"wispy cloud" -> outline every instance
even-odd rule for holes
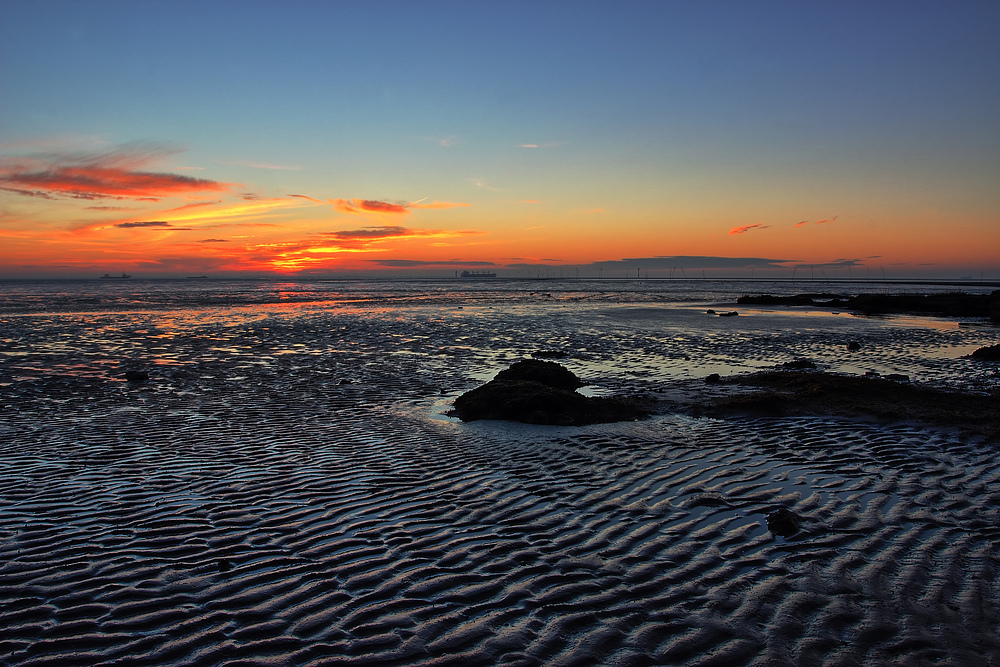
[[[320,204],[325,204],[325,202],[306,195],[298,194],[289,194],[286,196],[300,198]]]
[[[419,203],[415,202],[407,205],[407,208],[426,209],[448,209],[462,207],[470,207],[469,203],[449,202],[433,201],[428,203]]]
[[[831,223],[837,220],[841,215],[837,215],[831,217],[827,219],[823,219],[815,221],[815,224],[822,224]],[[809,224],[809,221],[802,221],[795,224],[793,228],[798,228],[803,226]]]
[[[414,235],[412,231],[400,226],[383,226],[353,230],[346,230],[327,233],[323,235],[338,240],[349,240],[358,239],[371,240],[388,238],[409,235]]]
[[[481,179],[472,179],[472,183],[477,187],[483,188],[495,192],[503,192],[503,190],[499,188],[493,186],[487,183]]]
[[[203,239],[196,241],[199,243],[226,243],[229,241],[226,239],[217,239],[212,238],[208,239]]]
[[[0,187],[0,191],[5,191],[24,196],[51,200],[56,198],[49,194],[49,193],[37,190],[29,190],[17,188],[5,187]]]
[[[554,147],[562,145],[568,142],[563,141],[551,141],[553,142],[537,143],[525,143],[519,144],[519,148],[536,149],[542,149]]]
[[[755,229],[765,229],[770,226],[758,223],[756,224],[734,227],[729,231],[729,235],[733,235],[742,234]]]
[[[114,224],[113,227],[125,229],[138,228],[145,228],[168,229],[171,231],[192,231],[193,228],[187,227],[174,227],[172,223],[168,221],[136,221],[134,222],[126,222]]]
[[[385,240],[408,237],[418,237],[427,238],[436,237],[440,238],[475,235],[482,233],[470,230],[457,231],[447,230],[413,229],[400,226],[373,226],[360,229],[335,231],[325,233],[321,235],[326,240],[344,244],[350,247],[357,247],[358,243],[367,244]]]
[[[455,145],[459,142],[459,137],[456,135],[449,135],[438,140],[438,144],[443,147],[449,148]]]
[[[175,152],[151,145],[130,145],[108,152],[91,155],[48,155],[6,160],[0,163],[0,182],[16,189],[82,199],[156,198],[189,193],[228,190],[233,184],[169,173],[146,171],[142,169],[169,154]]]
[[[196,202],[165,210],[164,213],[188,210],[198,208],[215,205],[221,203],[221,200],[214,201]]]

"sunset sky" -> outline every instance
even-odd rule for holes
[[[609,277],[641,271],[651,276],[793,275],[1000,278],[1000,2],[943,2],[379,2],[61,2],[0,0],[0,277],[94,276],[125,271],[137,277],[269,275],[339,276],[371,271],[447,276],[463,269],[492,269],[510,277],[544,272]]]

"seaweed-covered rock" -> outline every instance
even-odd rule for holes
[[[577,393],[575,389],[583,384],[572,372],[556,363],[536,360],[524,360],[499,373],[493,380],[460,396],[455,400],[453,414],[463,420],[497,419],[536,424],[565,425],[578,425],[639,419],[649,414],[636,401],[614,397],[587,397]]]
[[[1000,344],[982,347],[973,352],[971,356],[975,359],[981,361],[1000,361]]]

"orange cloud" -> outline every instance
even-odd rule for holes
[[[794,228],[798,228],[807,224],[808,224],[808,221],[803,221],[796,223],[794,226]]]
[[[444,209],[470,206],[466,203],[443,202],[437,201],[424,204],[420,203],[424,200],[406,204],[400,204],[376,200],[348,199],[338,198],[328,200],[338,212],[352,214],[356,214],[365,212],[396,215],[407,214],[411,208],[422,209]]]
[[[47,159],[25,158],[0,164],[0,183],[25,191],[18,193],[33,196],[45,196],[37,193],[55,194],[81,199],[161,197],[188,193],[229,190],[234,184],[167,173],[139,170],[161,156],[164,150],[142,147],[120,150],[93,156],[75,157],[59,156]]]
[[[768,225],[758,224],[754,224],[752,225],[740,226],[732,228],[729,232],[729,236],[730,235],[742,234],[754,229],[761,229],[768,228]]]
[[[374,200],[350,199],[343,199],[341,198],[328,200],[338,212],[353,214],[368,212],[394,214],[403,214],[408,213],[407,206],[403,204],[396,204]]]

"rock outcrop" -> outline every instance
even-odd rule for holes
[[[566,425],[578,425],[633,420],[647,416],[647,412],[634,400],[618,397],[586,397],[574,391],[584,384],[570,371],[557,363],[532,359],[517,362],[497,375],[493,380],[458,397],[451,413],[464,421],[495,419],[535,424]]]

